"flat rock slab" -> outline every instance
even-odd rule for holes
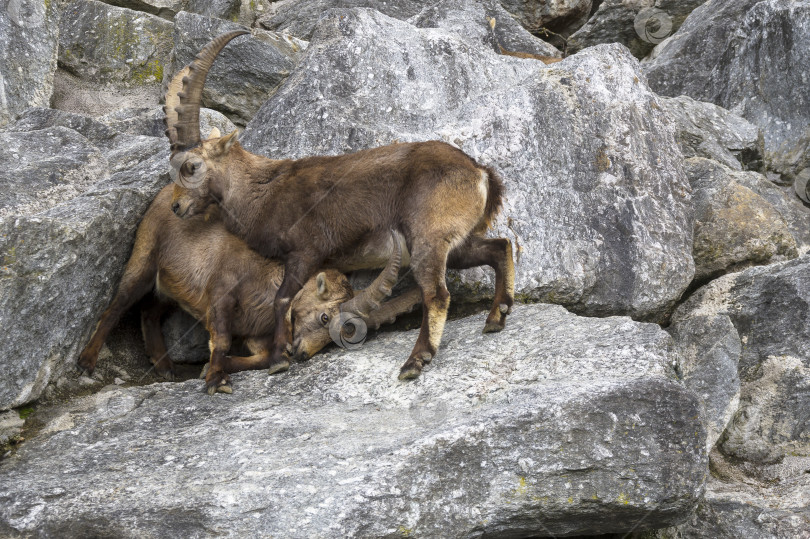
[[[56,536],[164,536],[403,537],[514,537],[615,532],[671,526],[686,520],[701,496],[706,473],[705,436],[696,397],[672,377],[672,340],[659,327],[622,318],[582,319],[555,305],[517,306],[503,333],[482,336],[483,315],[448,323],[440,354],[416,382],[397,382],[396,372],[416,338],[416,331],[379,334],[357,351],[324,353],[278,377],[259,372],[235,374],[233,395],[206,396],[200,381],[111,389],[71,403],[52,417],[38,437],[25,443],[16,455],[0,464],[0,534],[36,534]]]

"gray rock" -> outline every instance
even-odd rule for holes
[[[98,149],[76,131],[63,127],[55,127],[31,132],[0,132],[0,146],[5,150],[0,156],[0,184],[4,193],[0,202],[0,218],[7,218],[16,214],[34,214],[51,208],[67,198],[75,197],[97,181],[104,171],[105,164]],[[5,252],[5,259],[13,256]]]
[[[191,0],[110,0],[106,3],[120,7],[126,8],[131,10],[145,12],[165,19],[170,20],[180,11],[184,9],[184,6]]]
[[[696,316],[672,324],[667,330],[673,338],[680,359],[679,368],[684,384],[698,395],[704,407],[707,431],[706,448],[707,454],[718,440],[738,407],[740,399],[740,382],[738,374],[738,363],[741,352],[741,345],[739,335],[728,317],[724,315]]]
[[[268,30],[290,34],[301,39],[310,40],[319,21],[329,9],[338,8],[372,8],[398,20],[405,20],[420,13],[425,8],[429,8],[438,2],[434,0],[401,0],[381,2],[377,0],[282,0],[273,4],[271,12],[259,19],[260,26]]]
[[[628,47],[636,57],[641,58],[647,55],[655,45],[661,42],[679,28],[690,13],[706,0],[604,0],[585,25],[569,38],[569,52],[576,52],[590,46],[603,43],[620,43]]]
[[[703,539],[709,537],[721,539],[732,539],[762,537],[805,539],[810,534],[810,478],[806,472],[810,467],[810,459],[790,457],[785,459],[778,474],[767,473],[759,476],[745,475],[728,463],[718,458],[713,452],[713,472],[720,477],[709,477],[704,498],[693,515],[683,524],[663,534],[656,535],[661,539]]]
[[[780,177],[781,183],[787,184],[802,181],[806,189],[808,176],[810,178],[810,128],[808,128],[803,135],[799,137],[795,144],[790,147],[781,149],[781,151],[773,152],[770,156],[769,168],[780,173]],[[810,193],[804,191],[803,196],[797,192],[802,200],[806,202],[810,202]]]
[[[30,111],[20,121],[38,131],[2,133],[0,144],[13,151],[3,153],[1,184],[3,193],[0,214],[0,252],[2,256],[0,287],[0,323],[4,329],[0,338],[0,369],[9,374],[0,381],[0,410],[36,400],[48,383],[70,368],[110,298],[128,256],[137,224],[153,196],[168,180],[166,169],[168,150],[165,140],[148,137],[115,136],[108,139],[109,127],[57,111]],[[73,125],[85,135],[59,124]],[[22,181],[25,188],[15,188]]]
[[[157,89],[162,82],[171,52],[172,42],[172,23],[154,15],[112,6],[93,0],[74,0],[65,7],[60,24],[59,53],[59,65],[71,74],[100,86],[110,84],[128,87],[150,86]]]
[[[476,39],[500,53],[499,46],[510,52],[521,52],[553,57],[561,57],[560,51],[550,44],[532,35],[516,21],[503,8],[497,0],[448,0],[425,8],[406,21],[419,28],[439,28],[462,35],[470,39]],[[494,36],[489,20],[495,18]]]
[[[678,142],[685,157],[703,157],[717,161],[734,170],[759,170],[763,169],[764,143],[759,128],[741,117],[713,104],[694,100],[687,96],[680,96],[675,98],[661,98],[661,103],[676,124]]]
[[[393,142],[442,139],[502,173],[507,187],[506,202],[492,234],[511,238],[517,253],[516,288],[519,298],[555,302],[590,315],[627,314],[640,319],[656,318],[678,299],[693,277],[689,187],[682,168],[682,157],[664,111],[644,84],[637,62],[620,46],[596,47],[547,68],[542,62],[499,55],[475,39],[433,29],[420,29],[370,10],[334,10],[322,20],[308,52],[293,75],[261,109],[247,127],[242,141],[249,150],[277,158],[341,153]],[[453,278],[455,298],[476,299],[491,293],[493,278],[490,271],[474,269]]]
[[[810,249],[810,209],[803,205],[790,191],[790,187],[780,187],[770,181],[762,174],[750,171],[734,171],[713,160],[696,157],[685,160],[685,169],[693,189],[702,189],[701,193],[716,192],[732,182],[746,188],[766,201],[766,204],[756,203],[766,209],[768,205],[779,213],[781,218],[775,221],[785,221],[800,254]],[[693,191],[693,202],[701,194]]]
[[[106,115],[97,120],[122,133],[158,137],[165,137],[165,115],[161,107],[154,108],[122,109]],[[211,109],[203,108],[200,111],[200,122],[201,134],[207,138],[213,128],[218,128],[223,135],[232,132],[238,128],[225,116],[219,112]]]
[[[751,265],[763,264],[794,258],[798,255],[797,243],[792,235],[788,224],[777,209],[749,188],[737,183],[733,172],[717,162],[701,158],[692,158],[685,161],[686,171],[693,189],[693,203],[695,221],[693,255],[695,262],[695,281],[701,284],[712,278],[731,271],[737,271]],[[742,175],[756,173],[735,173]]]
[[[806,90],[806,71],[794,67],[810,64],[810,4],[786,0],[742,0],[735,2],[711,0],[693,12],[677,33],[657,48],[655,58],[645,67],[651,87],[661,94],[671,96],[685,94],[699,100],[712,102],[740,115],[763,129],[767,160],[779,163],[785,154],[791,153],[807,134],[807,119],[810,115],[810,95]]]
[[[790,187],[780,188],[761,174],[749,172],[731,173],[734,181],[750,189],[766,200],[778,211],[787,224],[791,233],[795,240],[800,253],[806,253],[810,248],[810,209],[794,196]]]
[[[210,359],[209,340],[209,335],[204,326],[187,313],[179,308],[167,315],[162,324],[162,331],[169,356],[175,363],[205,363]]]
[[[780,461],[787,454],[804,454],[810,457],[810,369],[804,367],[800,359],[790,356],[769,356],[754,373],[759,377],[745,386],[742,392],[740,406],[737,416],[723,435],[719,446],[724,454],[759,463],[772,463]]]
[[[203,95],[203,104],[224,113],[237,124],[243,125],[250,120],[258,109],[287,77],[301,53],[305,44],[281,35],[257,29],[253,36],[237,38],[224,49],[208,74]],[[172,56],[172,72],[176,73],[192,61],[201,48],[216,36],[226,32],[243,28],[235,23],[184,12],[180,12],[175,19],[174,48]]]
[[[499,0],[503,7],[510,13],[528,30],[534,34],[539,35],[546,29],[558,34],[568,37],[588,20],[592,5],[592,0]]]
[[[233,19],[238,19],[241,5],[241,0],[188,0],[185,10],[191,13],[194,13],[208,17],[224,19],[234,22],[240,22]]]
[[[83,79],[75,76],[62,69],[58,69],[54,75],[54,86],[51,104],[53,108],[81,115],[97,117],[125,109],[140,108],[153,108],[159,105],[162,93],[158,85],[150,84],[139,86],[128,86],[109,84],[100,85],[90,80]]]
[[[42,2],[23,0],[7,0],[0,11],[0,127],[4,127],[27,108],[47,106],[53,91],[53,78],[57,63],[59,24],[59,13],[56,2]]]
[[[755,462],[771,463],[789,454],[810,455],[810,369],[810,278],[810,256],[806,255],[792,261],[749,269],[740,273],[726,275],[713,281],[696,292],[673,313],[673,324],[699,316],[728,316],[739,334],[743,346],[739,364],[739,372],[742,385],[740,406],[718,445],[724,453]]]
[[[114,129],[92,118],[82,115],[56,109],[40,108],[33,108],[25,111],[16,122],[9,127],[9,131],[28,132],[42,130],[57,127],[67,128],[81,135],[91,144],[97,147],[108,148],[114,144],[120,133]],[[48,152],[53,151],[49,148],[43,147],[39,150]]]
[[[112,390],[75,401],[46,424],[40,436],[23,444],[16,455],[0,463],[0,533],[76,536],[200,536],[216,532],[237,536],[331,537],[411,535],[417,537],[522,536],[623,532],[674,525],[691,514],[701,495],[707,464],[699,406],[694,395],[671,378],[671,338],[658,327],[621,318],[581,319],[553,305],[518,306],[502,334],[481,336],[482,315],[448,323],[441,352],[417,383],[400,383],[395,376],[417,332],[379,334],[357,351],[324,353],[278,377],[255,372],[234,375],[234,395],[211,398],[202,391],[201,381]]]
[[[0,412],[0,458],[4,457],[5,447],[6,445],[18,438],[18,437],[22,431],[25,421],[21,418],[16,410],[8,410],[10,411]]]

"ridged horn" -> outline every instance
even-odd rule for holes
[[[390,295],[396,283],[402,260],[402,245],[396,232],[392,230],[391,233],[394,244],[392,256],[385,267],[376,279],[366,288],[352,299],[342,304],[340,308],[341,312],[351,312],[366,320],[372,312],[378,309],[385,298]]]
[[[169,138],[173,154],[177,149],[177,134],[176,127],[178,120],[177,108],[180,103],[179,98],[177,94],[181,91],[183,85],[182,80],[191,72],[187,65],[173,78],[168,87],[165,98],[165,104],[163,109],[165,116],[164,120],[166,127],[165,135]]]
[[[175,144],[177,149],[187,150],[201,143],[199,115],[202,93],[206,77],[218,54],[233,38],[250,33],[245,30],[238,30],[221,35],[209,42],[197,55],[195,59],[184,71],[188,70],[186,75],[175,77],[167,92],[167,131],[171,141],[173,127],[176,138]],[[170,101],[174,104],[173,109],[176,113],[176,119],[173,125],[169,123],[169,115]],[[179,77],[181,89],[177,90],[171,87]],[[173,94],[170,99],[169,93]]]
[[[368,328],[377,330],[381,326],[385,324],[391,324],[401,315],[412,312],[422,301],[422,291],[417,287],[412,287],[404,292],[400,295],[382,303],[379,308],[372,311],[366,321]]]

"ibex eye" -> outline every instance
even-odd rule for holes
[[[329,320],[330,319],[328,314],[326,313],[322,313],[320,317],[320,320],[323,325],[324,325],[328,324]]]

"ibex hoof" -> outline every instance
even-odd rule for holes
[[[210,367],[210,361],[203,366],[203,367],[199,376],[200,379],[205,379],[207,375],[208,371]]]
[[[283,359],[271,364],[268,368],[268,374],[270,375],[286,371],[290,368],[290,363],[288,359]]]
[[[174,363],[169,360],[163,360],[155,363],[155,370],[160,376],[168,381],[175,381]]]
[[[499,332],[505,328],[505,324],[501,322],[492,322],[488,321],[485,325],[482,333],[486,334],[491,333]]]
[[[88,357],[89,354],[82,353],[79,358],[76,365],[77,369],[81,375],[87,376],[91,376],[95,369],[96,363],[96,359],[93,357]]]
[[[230,380],[224,379],[219,382],[219,384],[207,386],[207,393],[212,396],[216,394],[217,392],[231,394],[233,391],[229,381]]]
[[[403,366],[398,377],[399,380],[408,380],[417,378],[421,374],[425,361],[416,357],[411,357]]]

